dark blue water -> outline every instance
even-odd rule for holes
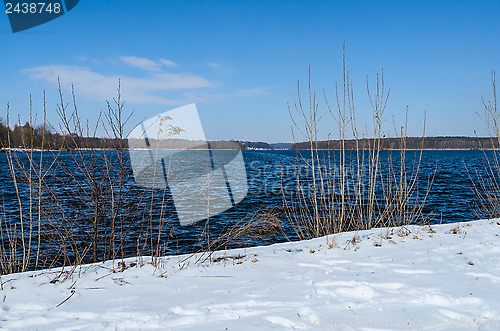
[[[460,221],[477,219],[477,212],[474,208],[475,196],[471,181],[477,181],[476,170],[481,175],[485,176],[484,166],[485,154],[481,151],[429,151],[423,151],[422,159],[418,174],[421,196],[427,193],[427,181],[432,179],[432,184],[429,190],[425,208],[427,214],[433,214],[434,222],[450,223]],[[282,200],[280,178],[283,169],[285,176],[292,178],[295,171],[294,163],[296,160],[295,151],[249,151],[244,153],[250,186],[249,194],[246,200],[245,208],[240,210],[242,216],[246,208],[262,204],[266,206],[279,206]],[[413,161],[416,153],[409,150],[407,158],[412,159],[407,162],[408,172],[412,173]],[[392,159],[397,169],[398,165],[397,154]],[[381,155],[382,163],[388,152],[383,151]],[[492,152],[486,152],[490,158]]]
[[[25,228],[32,220],[34,236],[33,250],[39,240],[47,260],[58,260],[61,264],[66,259],[76,259],[78,254],[84,255],[83,260],[112,258],[112,250],[126,256],[141,253],[174,254],[192,252],[200,249],[209,242],[215,242],[237,223],[251,219],[267,210],[283,222],[285,233],[278,232],[268,236],[252,236],[243,243],[235,241],[234,245],[259,245],[285,240],[285,236],[294,239],[294,230],[287,224],[282,201],[296,187],[297,173],[310,177],[307,167],[295,151],[243,151],[248,183],[248,193],[244,200],[232,208],[210,219],[209,223],[203,221],[183,226],[179,224],[172,198],[167,190],[145,189],[135,184],[127,153],[123,155],[124,168],[119,167],[117,151],[97,151],[80,154],[76,152],[48,153],[44,151],[42,166],[43,171],[42,186],[38,186],[38,175],[36,171],[31,173],[33,180],[31,196],[32,211],[29,215],[30,189],[21,169],[30,165],[28,160],[21,152],[16,153],[17,161],[14,165],[17,174]],[[478,219],[480,210],[474,207],[477,201],[472,186],[473,181],[478,181],[477,175],[486,177],[484,163],[486,156],[491,157],[492,152],[472,151],[424,151],[420,163],[416,152],[408,151],[406,159],[407,172],[418,175],[414,199],[420,202],[426,197],[422,215],[436,224]],[[6,153],[1,153],[0,158],[0,189],[2,201],[1,214],[3,231],[1,235],[3,247],[7,247],[8,227],[12,231],[14,225],[20,226],[19,204],[9,168]],[[382,172],[387,171],[389,155],[394,168],[398,169],[400,161],[399,152],[381,152]],[[321,160],[328,159],[328,167],[335,167],[338,163],[339,154],[332,153],[319,156]],[[40,163],[40,151],[33,156],[34,165]],[[96,250],[90,243],[96,239],[98,243]],[[310,157],[307,152],[302,152],[306,159]],[[60,238],[67,238],[67,242],[61,243]],[[42,224],[38,230],[38,218]],[[41,199],[36,198],[41,191]]]

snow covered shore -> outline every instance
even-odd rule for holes
[[[148,330],[152,329],[197,330],[279,330],[287,329],[350,330],[438,330],[449,329],[500,330],[500,220],[484,220],[472,222],[400,229],[375,229],[368,231],[353,232],[307,241],[219,252],[213,254],[220,262],[183,265],[184,256],[165,257],[161,269],[156,269],[144,258],[142,262],[132,259],[126,260],[126,270],[112,273],[110,262],[77,268],[71,277],[65,280],[53,270],[1,276],[0,296],[0,330]]]

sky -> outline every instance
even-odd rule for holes
[[[394,137],[394,122],[398,128],[405,123],[405,112],[408,108],[408,136],[421,136],[425,125],[425,136],[486,136],[485,125],[477,113],[483,113],[482,97],[492,99],[491,70],[500,70],[500,1],[188,1],[81,0],[73,10],[50,22],[28,30],[12,33],[7,15],[0,15],[0,116],[5,119],[6,106],[9,102],[11,125],[19,118],[24,122],[29,119],[29,99],[32,94],[33,110],[40,120],[45,90],[48,121],[57,129],[59,121],[56,110],[58,100],[57,81],[59,76],[68,103],[73,83],[80,114],[91,123],[95,123],[101,110],[115,97],[119,78],[126,112],[132,113],[128,130],[142,120],[180,106],[196,103],[207,140],[229,139],[274,142],[304,141],[298,133],[293,139],[288,109],[297,99],[297,85],[300,85],[302,101],[306,104],[309,67],[312,89],[317,91],[317,102],[320,115],[319,139],[336,138],[337,128],[325,105],[325,94],[331,107],[335,107],[335,85],[342,82],[342,54],[345,41],[347,66],[354,91],[356,120],[362,131],[371,132],[373,114],[367,94],[367,79],[374,92],[377,74],[383,70],[385,87],[390,93],[385,113],[384,132]]]

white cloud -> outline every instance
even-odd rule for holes
[[[265,89],[257,87],[257,88],[246,89],[242,89],[237,91],[233,93],[234,95],[243,96],[250,96],[263,95],[270,94]]]
[[[152,60],[145,58],[141,57],[129,56],[120,56],[119,60],[131,66],[150,71],[159,71],[161,68],[161,64]]]
[[[178,64],[170,60],[166,59],[160,59],[159,62],[160,62],[165,66],[169,67],[173,67],[178,66]]]
[[[174,67],[179,65],[171,60],[165,59],[161,59],[157,61],[142,57],[130,56],[122,56],[117,58],[124,63],[134,67],[149,71],[161,71],[162,66],[170,67]]]
[[[203,77],[192,74],[182,74],[170,73],[159,70],[151,70],[156,67],[142,58],[126,57],[129,63],[133,63],[137,66],[150,71],[150,76],[143,78],[112,74],[106,75],[95,72],[87,67],[59,65],[55,65],[41,66],[22,70],[22,72],[28,74],[31,80],[44,80],[53,84],[57,84],[57,77],[60,77],[61,82],[66,85],[72,83],[74,84],[77,94],[82,95],[92,100],[109,100],[115,96],[119,79],[121,80],[122,90],[122,95],[127,102],[134,103],[162,104],[177,105],[186,103],[185,98],[172,99],[152,94],[154,92],[169,92],[182,90],[187,91],[209,87],[214,85]]]

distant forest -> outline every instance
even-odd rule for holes
[[[102,148],[107,149],[128,148],[128,141],[121,142],[116,139],[97,137],[83,137],[63,135],[51,131],[40,126],[32,127],[28,122],[23,125],[16,124],[13,128],[9,128],[4,121],[0,120],[0,149],[5,147],[22,148],[28,148],[32,146],[38,149],[42,148],[42,136],[43,138],[43,148],[55,150],[69,150],[77,148]],[[493,144],[497,149],[499,145],[498,139],[467,137],[426,137],[423,142],[423,149],[472,149],[472,150],[492,148]],[[265,142],[233,141],[210,141],[210,148],[215,149],[233,149],[236,143],[241,150],[254,149],[266,149],[283,148],[289,144],[272,144],[277,146],[273,146]],[[381,138],[382,149],[400,149],[400,140],[397,138]],[[321,141],[315,142],[315,148],[322,149],[340,149],[340,141],[336,140],[330,141]],[[422,138],[410,137],[406,139],[406,149],[420,149],[422,146]],[[289,148],[291,150],[302,150],[311,148],[308,142],[292,143]],[[359,149],[367,148],[374,143],[373,139],[364,139],[359,141]],[[345,140],[345,149],[356,149],[356,140]],[[10,145],[8,138],[10,135]]]
[[[23,125],[16,124],[13,128],[8,127],[3,120],[0,120],[0,149],[9,147],[14,148],[29,148],[42,149],[42,136],[43,138],[43,149],[59,150],[73,149],[77,147],[84,148],[104,148],[115,149],[120,147],[120,144],[126,144],[126,142],[121,142],[117,139],[101,138],[71,136],[55,133],[42,126],[33,127],[27,122]]]
[[[481,149],[488,149],[493,147],[498,148],[499,144],[498,140],[494,138],[458,137],[425,137],[422,144],[422,138],[412,137],[408,137],[406,140],[406,149],[419,149],[423,147],[423,149],[440,149],[444,150],[449,149],[470,149],[474,150]],[[397,138],[383,138],[381,141],[381,148],[385,150],[392,149],[400,149],[401,140]],[[340,149],[340,140],[332,140],[330,141],[319,141],[314,143],[316,149]],[[301,142],[299,143],[295,143],[290,146],[290,150],[304,150],[310,148],[310,142]],[[363,139],[359,141],[359,148],[366,149],[374,144],[374,139]],[[356,140],[345,140],[345,148],[351,150],[356,149]]]
[[[97,137],[81,137],[74,135],[62,135],[43,128],[43,126],[32,127],[27,121],[24,125],[17,124],[12,128],[8,127],[0,118],[0,149],[9,147],[16,148],[30,148],[52,150],[69,150],[77,148],[96,148],[111,149],[128,148],[128,140],[122,141],[116,139]],[[247,150],[247,146],[243,142],[225,141],[210,141],[209,144],[212,149],[237,149],[238,147],[243,150]],[[200,145],[195,142],[194,146]],[[239,146],[235,148],[235,144]],[[42,144],[42,137],[43,139],[43,147]]]

